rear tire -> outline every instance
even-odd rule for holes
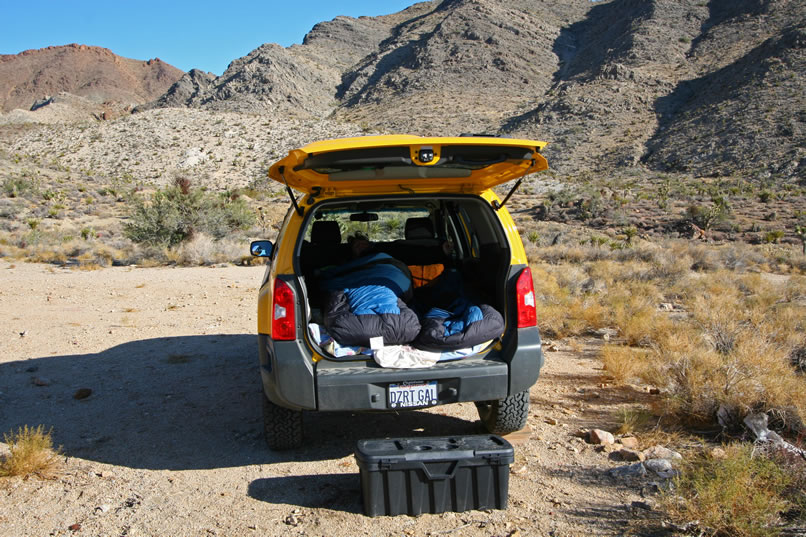
[[[529,392],[526,390],[499,400],[475,402],[482,423],[489,432],[495,434],[508,434],[519,430],[525,427],[529,412]]]
[[[288,409],[272,403],[263,392],[262,396],[263,402],[264,435],[268,447],[272,450],[287,450],[301,447],[303,440],[303,432],[302,411]]]

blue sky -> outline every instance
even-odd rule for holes
[[[397,12],[413,4],[415,0],[284,0],[245,1],[241,0],[198,0],[191,2],[183,0],[143,1],[134,2],[122,0],[42,0],[32,3],[9,0],[0,0],[0,54],[15,54],[24,50],[76,43],[104,47],[121,56],[143,60],[157,57],[185,71],[196,67],[220,75],[231,61],[245,55],[263,43],[271,42],[286,46],[301,42],[305,34],[318,22],[330,20],[339,15],[358,16],[373,16]]]

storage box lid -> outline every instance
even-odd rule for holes
[[[372,470],[387,465],[398,467],[409,462],[417,463],[435,461],[460,460],[466,463],[509,465],[514,461],[514,449],[508,441],[498,435],[472,435],[466,436],[392,438],[386,439],[364,439],[357,442],[355,458],[360,467]]]

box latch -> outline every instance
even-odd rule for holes
[[[389,458],[382,458],[378,460],[378,469],[381,470],[389,470],[393,467],[394,460]]]

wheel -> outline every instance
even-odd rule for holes
[[[302,411],[288,409],[272,403],[263,392],[262,396],[263,402],[264,435],[268,447],[273,450],[283,450],[297,448],[302,445],[303,437]]]
[[[486,429],[492,434],[508,434],[522,429],[526,424],[529,411],[529,390],[520,392],[499,400],[476,402],[479,416]]]

